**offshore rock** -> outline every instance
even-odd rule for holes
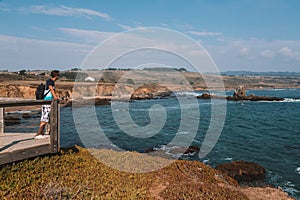
[[[226,100],[233,101],[239,101],[243,100],[248,101],[282,101],[285,99],[283,98],[276,97],[260,96],[256,96],[252,94],[252,95],[247,96],[243,97],[234,97],[228,96],[227,95]]]
[[[94,98],[90,98],[92,99],[84,99],[72,100],[68,100],[65,105],[67,107],[76,107],[93,106],[110,105],[110,100],[108,99]]]
[[[17,117],[6,115],[4,118],[4,122],[6,126],[16,125],[21,123],[21,119]]]
[[[199,153],[200,152],[200,148],[198,146],[192,145],[193,146],[189,146],[188,149],[183,153],[186,154]]]
[[[216,165],[216,169],[231,177],[239,182],[247,181],[248,182],[260,180],[264,180],[266,177],[266,171],[263,167],[256,163],[243,161],[234,161],[234,162]]]
[[[247,96],[242,97],[234,96],[226,96],[228,97],[214,95],[208,94],[206,93],[196,97],[199,99],[221,99],[225,100],[225,99],[229,101],[282,101],[285,99],[283,98],[276,97],[260,96],[256,96],[252,94]]]
[[[245,86],[241,85],[242,86],[238,86],[236,89],[235,88],[234,95],[232,96],[237,97],[241,98],[246,97],[246,91]]]

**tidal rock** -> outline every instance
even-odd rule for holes
[[[248,101],[283,101],[284,99],[285,98],[272,97],[262,96],[248,95],[250,96],[241,97],[237,97],[227,96],[226,99],[230,101],[239,101],[243,100]]]
[[[200,149],[198,146],[189,146],[188,149],[183,153],[186,154],[199,153]]]
[[[229,101],[282,101],[285,99],[283,98],[276,97],[260,96],[256,96],[252,94],[248,96],[240,97],[242,96],[226,96],[228,97],[214,95],[206,94],[206,93],[196,97],[199,99],[225,99]]]
[[[92,98],[90,99],[86,99],[74,100],[70,100],[66,102],[65,106],[68,107],[74,106],[75,107],[93,106],[108,105],[110,105],[110,100],[106,99],[96,98]]]
[[[27,119],[31,117],[32,115],[28,113],[23,113],[22,116],[22,118]]]
[[[6,115],[4,119],[4,122],[6,126],[9,126],[19,124],[21,123],[21,119],[17,117]]]
[[[213,95],[206,93],[203,94],[199,96],[196,97],[199,99],[221,99],[225,100],[227,98],[225,96],[221,96]]]
[[[148,148],[144,150],[144,153],[150,153],[156,151],[153,147],[152,148]]]
[[[256,163],[243,161],[235,161],[233,162],[224,164],[220,164],[216,166],[216,169],[228,175],[238,181],[253,181],[262,180],[266,178],[266,171],[263,167]]]

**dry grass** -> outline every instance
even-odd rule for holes
[[[0,171],[1,180],[0,185],[0,198],[3,199],[247,199],[246,195],[239,191],[236,183],[233,179],[223,176],[217,171],[199,162],[193,161],[177,161],[172,163],[165,168],[149,173],[128,173],[119,171],[111,168],[103,164],[90,155],[88,151],[79,147],[79,152],[70,151],[62,152],[58,155],[41,157],[31,160],[27,160],[11,165],[4,166]],[[119,156],[127,156],[130,160],[128,154],[136,155],[136,153],[125,152],[125,153],[118,152]],[[104,149],[105,153],[110,152]],[[141,159],[141,157],[136,158]]]

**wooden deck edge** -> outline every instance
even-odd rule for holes
[[[0,154],[0,165],[6,164],[18,161],[43,155],[52,153],[50,146],[50,144],[43,144],[45,145],[41,145],[25,149],[13,151],[13,152],[4,153]]]

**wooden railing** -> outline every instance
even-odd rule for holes
[[[59,101],[57,100],[50,101],[38,100],[21,100],[19,101],[13,101],[15,102],[9,101],[4,101],[0,102],[0,134],[4,134],[5,132],[5,118],[4,114],[5,112],[5,108],[10,107],[21,107],[25,106],[46,105],[51,105],[50,118],[50,146],[49,153],[56,153],[59,151],[60,147],[60,108]],[[37,124],[37,128],[38,130],[38,126]]]

